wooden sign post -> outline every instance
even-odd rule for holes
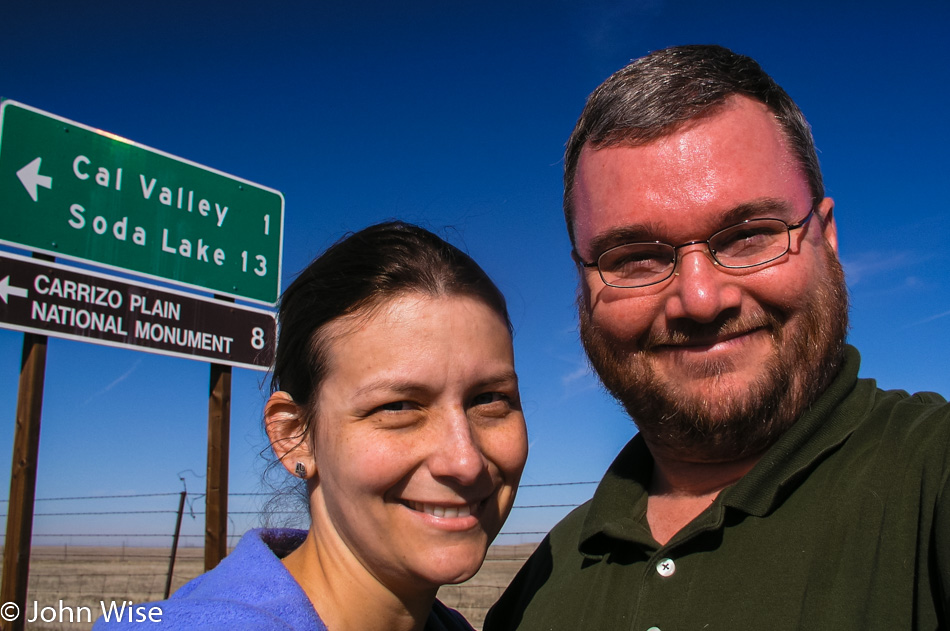
[[[206,491],[205,566],[206,571],[213,569],[227,554],[228,499],[229,445],[232,368],[226,365],[212,364],[210,374],[209,414],[208,419],[208,445]]]
[[[19,608],[20,615],[14,620],[2,623],[4,631],[20,631],[25,628],[27,587],[29,571],[36,479],[47,346],[47,336],[25,333],[19,381],[11,478],[0,601],[4,603],[15,603]]]

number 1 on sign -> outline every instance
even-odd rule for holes
[[[270,215],[265,213],[264,218],[264,235],[269,235],[269,221]]]

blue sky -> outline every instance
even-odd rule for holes
[[[615,1],[343,3],[8,0],[0,18],[0,95],[282,191],[286,199],[283,284],[341,234],[390,217],[421,223],[470,252],[496,280],[509,299],[531,450],[523,481],[526,485],[597,480],[635,428],[589,372],[578,340],[573,302],[576,282],[560,208],[563,145],[589,92],[613,71],[650,50],[684,43],[719,43],[756,58],[798,101],[813,127],[829,193],[836,199],[840,247],[852,297],[852,340],[863,353],[862,373],[886,387],[949,393],[950,258],[946,187],[950,130],[946,109],[950,80],[946,59],[950,6],[945,2],[803,2],[799,3]],[[209,366],[204,363],[53,339],[49,342],[37,498],[179,491],[182,470],[190,491],[204,491]],[[230,491],[260,492],[264,374],[237,369],[233,381]],[[0,332],[0,484],[2,497],[7,495],[22,334]],[[128,517],[37,517],[36,533],[172,531],[168,515]],[[523,488],[519,505],[578,503],[591,494],[592,485]],[[546,530],[566,509],[516,509],[507,530]],[[175,509],[174,497],[127,503],[129,510]],[[46,502],[36,512],[94,510],[88,502],[65,507]],[[186,532],[201,532],[201,519],[186,524]],[[252,518],[235,517],[238,531]]]

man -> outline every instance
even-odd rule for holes
[[[574,511],[549,534],[490,613],[484,629],[552,630],[919,629],[950,628],[950,406],[938,395],[879,391],[872,380],[857,380],[859,352],[846,344],[847,294],[838,258],[833,199],[825,197],[811,132],[796,104],[753,60],[716,46],[685,46],[655,52],[617,72],[591,95],[568,144],[565,161],[565,213],[580,277],[580,333],[593,368],[638,425],[639,432],[610,467],[591,501]]]

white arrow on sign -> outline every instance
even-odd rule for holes
[[[17,176],[35,203],[38,199],[38,187],[41,186],[47,189],[51,189],[52,185],[52,176],[41,175],[39,171],[41,164],[41,157],[38,157],[17,171]]]
[[[25,288],[14,287],[9,284],[9,275],[0,280],[0,299],[2,299],[5,304],[8,304],[8,296],[14,296],[26,298],[28,295],[28,290]]]

